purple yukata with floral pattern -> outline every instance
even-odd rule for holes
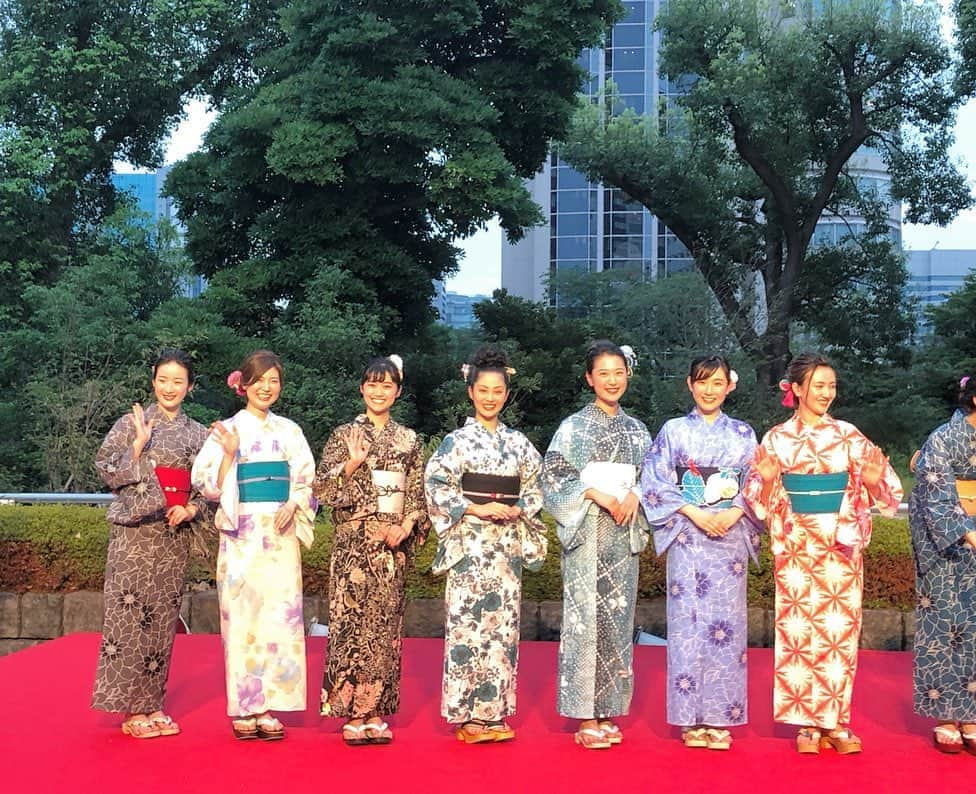
[[[264,420],[245,410],[222,423],[240,434],[239,456],[225,476],[221,489],[216,481],[224,450],[211,435],[193,465],[192,482],[211,499],[220,501],[215,523],[221,534],[218,556],[217,580],[229,716],[238,717],[270,711],[303,711],[306,707],[306,663],[302,595],[300,542],[310,547],[316,504],[311,488],[315,473],[314,459],[301,429],[293,422],[269,412]],[[292,520],[282,533],[274,529],[273,521],[280,502],[240,502],[236,463],[282,461],[289,462],[290,501],[298,505]]]
[[[747,570],[749,558],[757,559],[761,528],[739,493],[758,442],[750,425],[722,414],[710,425],[695,409],[686,416],[666,422],[645,457],[642,479],[643,501],[648,520],[655,527],[654,540],[658,555],[667,552],[667,617],[668,629],[667,720],[672,725],[738,726],[747,722]],[[677,467],[689,468],[718,469],[720,475],[734,480],[736,492],[731,502],[746,512],[723,538],[711,538],[677,510],[690,502],[713,510],[681,489]]]

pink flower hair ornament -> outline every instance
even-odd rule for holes
[[[239,370],[235,370],[227,376],[226,383],[238,396],[245,396],[246,392],[245,388],[242,385],[242,372]]]
[[[969,375],[962,377],[960,381],[959,380],[959,385],[960,389],[965,389],[967,385],[970,380],[970,376]]]
[[[785,393],[781,402],[783,406],[792,409],[796,407],[796,402],[795,395],[791,387],[791,384],[788,380],[784,379],[779,382],[779,388]]]

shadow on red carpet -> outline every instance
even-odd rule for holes
[[[397,736],[389,746],[346,747],[339,734],[340,720],[318,717],[318,700],[326,640],[309,639],[309,701],[306,713],[279,714],[289,731],[285,742],[236,742],[225,716],[221,643],[216,635],[177,636],[166,708],[183,727],[182,735],[137,741],[121,734],[118,717],[88,709],[100,637],[95,634],[75,634],[0,658],[0,792],[138,792],[269,792],[407,793],[468,792],[761,792],[855,791],[867,793],[970,789],[976,773],[975,756],[942,756],[931,747],[930,723],[913,715],[911,707],[911,654],[862,651],[854,704],[854,725],[866,748],[860,756],[839,756],[831,750],[816,756],[798,756],[793,745],[794,730],[771,723],[771,650],[750,649],[750,724],[733,732],[735,742],[729,753],[682,747],[678,730],[664,723],[665,649],[657,647],[635,648],[636,689],[631,715],[620,720],[626,741],[609,751],[587,751],[572,744],[573,723],[555,714],[556,643],[522,643],[515,742],[468,747],[457,741],[438,713],[443,643],[438,640],[405,640],[401,713],[389,720]]]

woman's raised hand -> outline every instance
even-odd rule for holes
[[[349,456],[347,468],[347,476],[360,467],[368,456],[371,446],[362,427],[354,424],[346,438],[346,443]]]
[[[869,491],[875,490],[880,482],[887,467],[888,461],[879,447],[873,447],[873,448],[862,465],[861,474],[862,481]]]
[[[149,442],[151,437],[155,420],[146,421],[144,411],[140,403],[135,403],[132,407],[132,415],[135,434],[133,445],[133,449],[136,457],[140,455],[142,451]]]
[[[781,476],[781,467],[778,460],[767,451],[761,444],[756,450],[755,456],[753,460],[753,466],[759,473],[764,483],[771,483]]]
[[[218,421],[212,424],[210,428],[211,434],[220,445],[226,457],[235,457],[240,447],[240,436],[236,429],[232,426],[229,430],[222,422]]]

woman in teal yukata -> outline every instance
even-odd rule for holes
[[[446,437],[428,463],[425,478],[429,515],[440,542],[432,571],[447,574],[446,593],[445,653],[441,713],[455,727],[457,740],[470,744],[511,740],[516,733],[505,719],[515,713],[522,568],[535,570],[542,566],[547,546],[545,528],[539,518],[543,498],[537,481],[542,457],[526,437],[498,420],[509,394],[509,377],[513,372],[503,351],[487,347],[479,349],[462,369],[476,416]]]
[[[545,506],[556,520],[562,549],[563,615],[559,655],[558,710],[561,715],[581,720],[573,741],[588,749],[606,749],[623,741],[622,731],[613,718],[628,714],[633,691],[633,637],[639,554],[648,544],[648,527],[640,505],[639,472],[651,436],[643,423],[625,413],[620,404],[635,362],[633,351],[604,339],[591,343],[586,354],[586,381],[594,392],[594,401],[562,422],[546,452],[542,477]]]

